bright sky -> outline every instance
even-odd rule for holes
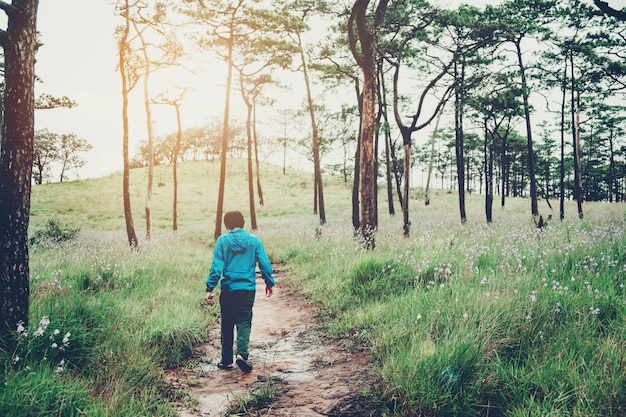
[[[36,129],[46,128],[58,134],[73,133],[93,144],[93,149],[84,156],[88,163],[78,174],[81,179],[102,176],[122,169],[121,86],[120,74],[116,71],[117,53],[114,36],[114,28],[123,22],[115,15],[114,6],[115,0],[43,0],[39,2],[38,27],[43,44],[37,55],[36,71],[42,82],[36,85],[36,95],[45,93],[60,97],[67,96],[78,103],[78,107],[71,109],[40,110],[35,113]],[[181,114],[183,128],[200,125],[214,117],[221,118],[224,99],[223,86],[226,76],[211,74],[211,66],[205,66],[196,74],[163,75],[172,98],[177,97],[176,86],[193,88],[182,103]],[[139,141],[147,138],[142,86],[138,85],[130,101],[131,109],[130,157],[135,154]],[[155,135],[161,135],[174,132],[176,128],[174,108],[166,105],[152,106]],[[162,92],[151,84],[151,96]],[[473,0],[478,3],[495,2],[499,0]],[[232,102],[236,103],[240,100],[235,91]],[[70,179],[76,179],[76,173],[70,173]],[[297,96],[304,89],[298,89]],[[300,104],[299,98],[294,107]],[[293,98],[293,93],[286,93]]]
[[[36,112],[36,129],[46,128],[56,133],[74,133],[92,144],[94,149],[84,156],[88,162],[79,174],[81,178],[102,176],[122,169],[121,78],[116,68],[117,54],[113,28],[123,22],[114,13],[113,0],[88,1],[82,0],[44,0],[39,3],[38,28],[43,44],[37,55],[36,71],[42,82],[36,86],[36,95],[44,93],[56,96],[67,96],[78,103],[78,107],[71,109],[40,110]],[[220,116],[223,105],[223,93],[214,86],[218,79],[205,72],[204,74],[168,74],[167,87],[172,98],[178,98],[177,86],[192,88],[181,106],[183,128],[203,124],[211,115]],[[130,123],[131,127],[130,150],[131,157],[135,154],[139,141],[147,138],[142,85],[138,85],[130,102],[131,107]],[[176,131],[175,111],[171,105],[153,105],[153,124],[156,136]],[[154,87],[151,96],[167,91]],[[76,179],[73,172],[70,179]]]
[[[78,103],[78,107],[71,109],[40,110],[35,113],[36,129],[46,128],[56,133],[73,133],[91,143],[94,149],[85,155],[88,164],[79,173],[80,178],[99,177],[122,169],[121,84],[119,72],[116,71],[117,53],[114,36],[114,28],[122,21],[114,12],[114,0],[43,0],[39,2],[38,27],[43,44],[37,55],[36,73],[43,81],[36,86],[36,95],[44,93],[56,96],[67,96]],[[181,108],[183,128],[197,126],[214,117],[221,118],[224,99],[223,87],[225,75],[212,65],[199,66],[198,74],[183,73],[161,75],[172,97],[177,97],[176,87],[188,87],[193,88],[183,101]],[[141,85],[138,85],[131,100],[131,138],[130,151],[131,157],[135,154],[139,141],[147,137]],[[176,128],[174,108],[166,105],[152,106],[155,135],[159,135],[174,132]],[[498,4],[501,0],[466,0],[462,2],[481,6],[485,4]],[[287,93],[290,97],[299,96],[303,89],[299,88],[296,92]],[[151,84],[151,96],[162,92]],[[233,103],[240,100],[236,91],[233,95]],[[448,4],[452,6],[461,2],[449,0]],[[76,179],[75,173],[70,174],[71,179]],[[286,107],[277,103],[276,107]]]

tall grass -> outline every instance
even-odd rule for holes
[[[258,231],[270,257],[289,271],[287,280],[320,306],[320,319],[330,334],[357,348],[370,349],[383,384],[374,391],[389,416],[618,416],[626,414],[626,351],[625,332],[626,222],[623,204],[585,203],[585,221],[577,220],[575,207],[567,205],[565,222],[553,220],[544,231],[533,227],[528,199],[508,199],[505,208],[494,210],[494,223],[485,224],[482,196],[467,196],[468,223],[460,224],[455,193],[435,191],[430,207],[411,200],[412,229],[410,238],[401,238],[401,219],[381,212],[376,251],[365,251],[354,238],[350,218],[350,186],[337,178],[324,178],[327,222],[320,237],[315,233],[319,222],[313,211],[313,176],[292,171],[283,176],[281,168],[264,164],[261,174],[265,204],[257,210]],[[81,229],[73,240],[56,243],[42,241],[31,248],[31,328],[22,337],[18,351],[4,353],[5,368],[0,374],[0,415],[31,416],[175,416],[167,400],[180,395],[162,383],[164,367],[184,364],[194,345],[206,339],[208,328],[216,321],[215,312],[202,306],[203,284],[210,266],[216,205],[218,163],[188,162],[179,165],[179,233],[171,232],[171,167],[156,167],[153,203],[153,236],[150,242],[140,239],[139,250],[131,253],[126,240],[121,199],[121,176],[34,187],[32,199],[31,235],[46,228],[51,218],[69,230]],[[242,209],[249,227],[245,162],[229,161],[225,209]],[[142,235],[146,172],[137,169],[131,175],[133,214],[138,235]]]

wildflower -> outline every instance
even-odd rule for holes
[[[483,277],[480,283],[480,285],[485,285],[487,282],[487,278],[485,277]]]
[[[531,322],[532,320],[532,315],[530,313],[525,317],[527,318],[525,318],[527,322]]]
[[[17,355],[15,355],[12,359],[13,363],[15,364],[20,361],[21,358]]]
[[[23,322],[20,321],[17,326],[17,331],[18,335],[20,335],[26,331],[25,327],[23,326]]]
[[[58,347],[57,343],[52,343],[51,345],[51,349],[52,348],[54,349]]]
[[[63,358],[59,363],[59,364],[55,372],[57,374],[63,373],[64,369],[65,362]]]
[[[532,303],[536,302],[537,298],[537,291],[535,290],[534,292],[533,290],[529,296],[529,298]]]
[[[464,313],[463,316],[464,319],[468,319],[468,317],[469,317],[467,313]]]
[[[418,313],[416,317],[416,320],[420,320],[422,317],[422,315]]]
[[[591,308],[590,306],[590,311],[592,315],[598,315],[600,313],[600,309],[599,308],[595,308],[592,306]]]
[[[60,334],[60,330],[59,329],[55,329],[53,333],[55,335],[56,335]]]

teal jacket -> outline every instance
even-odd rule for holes
[[[222,291],[236,291],[241,290],[256,291],[256,264],[258,263],[261,274],[267,287],[273,287],[275,284],[272,267],[264,248],[259,238],[250,234],[243,229],[237,228],[218,238],[215,246],[212,265],[206,284],[208,291],[213,291],[221,278],[221,285]]]

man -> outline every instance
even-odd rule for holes
[[[268,297],[272,296],[275,283],[271,264],[267,256],[263,245],[258,237],[250,234],[243,229],[244,221],[242,213],[238,211],[226,212],[224,219],[224,224],[228,230],[227,234],[220,236],[216,241],[210,273],[206,281],[206,291],[205,300],[210,306],[215,304],[213,291],[221,280],[220,304],[221,324],[221,360],[218,364],[219,369],[233,369],[233,359],[234,328],[237,328],[236,362],[240,369],[245,373],[251,372],[252,366],[248,363],[252,313],[256,290],[256,276],[255,272],[257,263],[266,285],[265,293]]]

